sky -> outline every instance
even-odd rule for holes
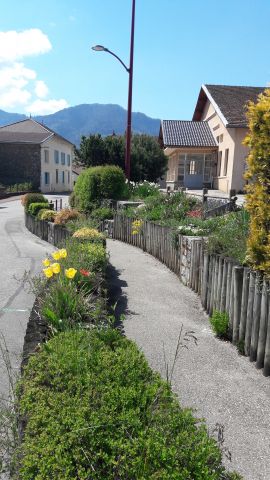
[[[67,107],[87,103],[119,104],[126,109],[127,104],[128,74],[117,60],[107,53],[91,51],[91,46],[101,44],[113,51],[128,65],[129,59],[131,15],[131,0],[40,0],[0,0],[1,13],[0,20],[0,110],[35,115],[49,114]],[[213,0],[136,0],[135,49],[134,54],[133,109],[155,118],[191,120],[201,84],[266,86],[270,85],[270,30],[269,26],[270,12],[270,0],[227,0],[220,2]]]

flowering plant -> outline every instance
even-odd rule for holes
[[[132,223],[132,235],[134,235],[141,234],[142,232],[143,221],[141,220],[134,220]]]

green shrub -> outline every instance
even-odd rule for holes
[[[218,217],[216,220],[216,227],[211,235],[209,235],[207,246],[209,253],[220,254],[224,256],[232,258],[238,261],[239,263],[244,264],[245,262],[247,246],[247,240],[249,229],[249,214],[243,209],[238,212],[230,213],[222,217]]]
[[[42,209],[40,210],[39,211],[37,217],[40,220],[44,220],[52,222],[54,222],[54,219],[57,213],[53,210],[47,209]]]
[[[85,227],[83,227],[73,233],[72,238],[74,238],[83,241],[96,242],[105,244],[105,236],[96,229]]]
[[[36,216],[39,212],[40,210],[44,209],[48,209],[48,203],[42,202],[43,203],[36,202],[38,203],[31,203],[28,208],[28,213],[34,216]]]
[[[23,195],[21,199],[21,202],[23,206],[24,206],[26,211],[28,211],[28,208],[31,203],[48,203],[48,201],[42,194],[38,193],[28,193],[24,195]]]
[[[120,199],[125,189],[125,177],[121,168],[113,165],[109,166],[92,167],[85,170],[80,174],[74,188],[76,205],[80,211],[88,212],[92,210],[95,206],[99,206],[102,199]]]
[[[214,332],[219,338],[228,339],[230,335],[229,334],[229,315],[225,312],[214,311],[212,315],[209,320],[210,320],[211,325]]]
[[[19,407],[21,415],[28,419],[21,447],[20,480],[76,480],[100,479],[113,480],[157,479],[168,480],[219,480],[240,479],[238,475],[226,473],[221,461],[221,453],[214,440],[208,437],[205,425],[194,418],[190,410],[181,408],[168,386],[157,374],[152,372],[144,357],[135,344],[125,338],[116,330],[108,328],[99,330],[66,332],[58,335],[41,347],[41,351],[30,359],[21,383]]]
[[[114,214],[114,210],[108,207],[99,207],[101,208],[94,209],[91,213],[91,217],[98,220],[103,221],[101,220],[113,219]]]
[[[80,217],[74,220],[69,221],[66,225],[66,227],[69,231],[73,233],[78,230],[85,227],[90,228],[98,228],[99,223],[100,222],[95,219],[91,217],[86,217],[83,213]]]
[[[71,238],[66,241],[66,247],[68,254],[66,258],[63,263],[64,266],[75,265],[75,268],[79,270],[82,269],[92,272],[106,271],[105,270],[107,263],[107,255],[106,250],[101,243],[79,242],[75,239]]]

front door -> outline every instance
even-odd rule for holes
[[[204,180],[203,178],[204,162],[204,154],[186,154],[185,173],[185,187],[192,189],[202,189]]]

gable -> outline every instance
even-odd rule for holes
[[[193,117],[193,121],[202,121],[207,101],[211,103],[214,109],[226,127],[247,127],[246,111],[248,102],[251,101],[256,102],[259,94],[264,93],[265,87],[226,86],[223,85],[203,85],[200,91]]]
[[[31,133],[50,133],[50,132],[46,127],[31,119],[28,119],[21,121],[8,125],[1,127],[0,128],[0,132],[10,132]]]

